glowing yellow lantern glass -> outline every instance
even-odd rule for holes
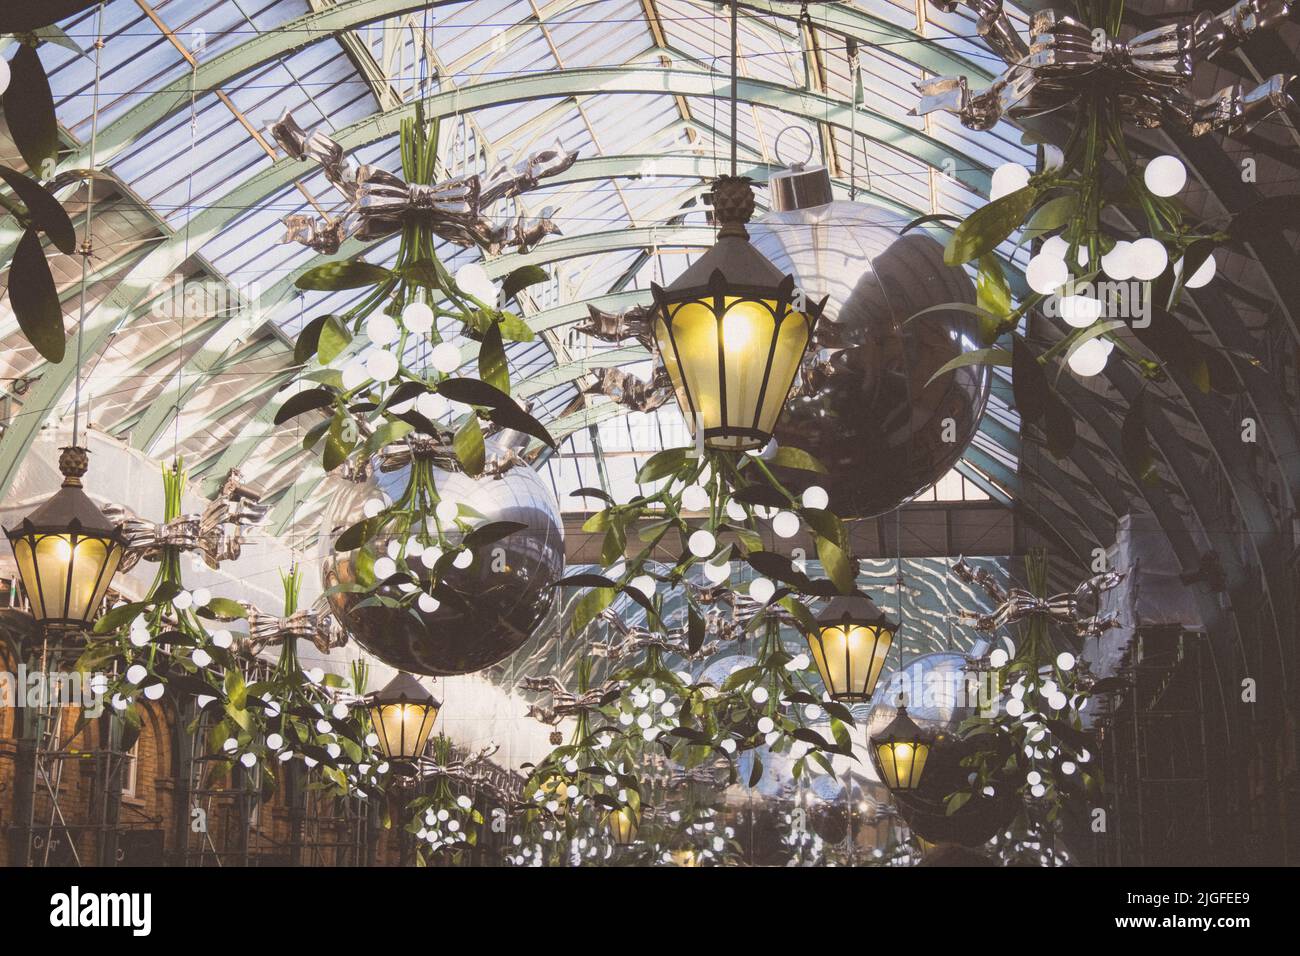
[[[874,692],[897,628],[867,595],[856,594],[836,597],[829,602],[817,619],[817,631],[805,634],[811,655],[826,689],[833,699],[843,702],[865,702]]]
[[[611,835],[615,843],[619,845],[630,845],[635,842],[638,829],[638,822],[635,815],[628,808],[624,807],[612,811],[607,815],[606,822]]]
[[[398,674],[366,704],[374,732],[378,736],[380,751],[392,762],[395,774],[411,776],[415,773],[415,764],[423,754],[441,706],[440,702],[412,676],[403,672]]]
[[[681,411],[695,437],[711,448],[737,451],[761,448],[768,443],[798,372],[801,361],[825,302],[811,303],[795,288],[793,276],[785,275],[750,244],[744,225],[753,213],[754,201],[748,178],[722,176],[715,185],[712,197],[716,222],[721,226],[717,243],[666,289],[652,284],[656,307],[653,331],[656,347],[672,382]]]
[[[64,477],[62,487],[14,529],[5,529],[35,620],[48,629],[75,630],[89,627],[95,619],[124,554],[126,545],[122,534],[84,492],[81,479],[88,467],[88,454],[83,448],[64,447],[58,464]]]

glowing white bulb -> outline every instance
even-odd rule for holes
[[[1112,249],[1101,257],[1101,266],[1103,270],[1109,277],[1118,281],[1125,281],[1132,278],[1134,274],[1134,263],[1132,253],[1133,243],[1123,240],[1116,242]]]
[[[455,284],[462,291],[473,296],[489,306],[495,306],[498,294],[496,286],[481,263],[468,263],[457,270],[455,274]]]
[[[1062,710],[1066,708],[1068,704],[1068,700],[1065,694],[1058,691],[1050,695],[1048,702],[1050,707],[1055,710]]]
[[[1171,155],[1162,155],[1152,160],[1146,167],[1143,174],[1144,182],[1150,192],[1157,196],[1168,197],[1175,195],[1184,188],[1187,178],[1187,171],[1181,160]]]
[[[1168,255],[1162,243],[1152,237],[1144,237],[1133,242],[1130,252],[1132,258],[1133,278],[1144,281],[1154,280],[1164,272],[1168,264]]]
[[[711,502],[707,490],[699,485],[690,485],[683,490],[681,500],[683,510],[694,512],[702,512],[708,510]]]
[[[1217,269],[1215,257],[1211,254],[1193,274],[1184,281],[1184,286],[1193,289],[1200,288],[1206,285],[1213,279]],[[1184,260],[1180,259],[1175,267],[1177,273],[1181,274]]]
[[[400,333],[398,326],[392,317],[382,312],[376,312],[367,319],[365,325],[366,334],[373,344],[381,346],[392,344],[398,340]]]
[[[1101,372],[1105,367],[1110,351],[1105,342],[1100,339],[1094,338],[1081,343],[1070,352],[1067,361],[1070,368],[1075,374],[1081,377],[1091,377]]]
[[[438,503],[435,509],[435,513],[439,522],[446,524],[453,523],[459,514],[459,507],[456,502],[448,499],[442,499]]]
[[[737,746],[735,741],[729,737],[720,742],[719,747],[725,752],[729,754],[734,753]]]
[[[148,673],[147,668],[139,664],[134,664],[126,671],[126,679],[130,684],[137,685],[144,680]]]
[[[1007,702],[1006,709],[1008,715],[1012,717],[1020,717],[1024,712],[1025,706],[1022,700],[1018,698],[1013,698]]]
[[[734,521],[742,521],[746,519],[746,513],[744,507],[738,502],[731,500],[726,504],[726,512],[729,518]]]
[[[1030,171],[1023,165],[1016,163],[1005,163],[997,168],[992,175],[989,196],[991,202],[1027,186],[1030,178]]]
[[[798,516],[792,512],[782,510],[772,520],[772,527],[775,534],[783,538],[791,538],[799,532],[800,524]]]
[[[1077,770],[1075,763],[1071,761],[1063,761],[1060,768],[1062,773],[1066,775],[1071,775]]]
[[[417,603],[420,610],[426,613],[434,613],[440,605],[439,601],[431,595],[427,593],[421,593],[417,599]]]
[[[161,699],[165,692],[165,685],[160,682],[149,685],[144,690],[144,696],[150,700],[156,700]]]
[[[749,588],[749,596],[758,603],[764,604],[771,599],[775,592],[775,586],[770,580],[764,577],[758,577],[751,582]]]
[[[704,573],[707,580],[713,584],[719,584],[727,580],[730,574],[730,562],[723,562],[719,563],[706,563],[704,566]]]
[[[415,400],[416,410],[430,420],[440,419],[449,409],[450,405],[446,398],[435,392],[423,392]]]
[[[363,513],[366,518],[374,518],[384,510],[385,504],[383,500],[378,498],[371,498],[366,500],[363,506]]]
[[[1033,291],[1043,294],[1052,294],[1069,279],[1069,271],[1063,259],[1050,256],[1040,252],[1031,258],[1025,273],[1026,281]]]
[[[473,552],[468,549],[464,549],[457,553],[453,561],[453,566],[459,569],[466,569],[473,563],[474,557]]]
[[[391,559],[387,557],[382,557],[375,560],[373,565],[373,569],[375,580],[381,582],[394,575],[397,570],[395,562]]]
[[[1076,663],[1076,659],[1072,653],[1067,651],[1059,654],[1056,660],[1056,664],[1059,669],[1063,671],[1069,671],[1073,669]]]
[[[1058,303],[1058,312],[1063,321],[1068,325],[1075,328],[1085,328],[1093,324],[1101,315],[1103,311],[1103,303],[1098,299],[1088,295],[1077,295],[1073,294],[1061,296]]]
[[[801,497],[802,503],[805,507],[813,509],[825,509],[829,503],[829,497],[827,491],[821,486],[814,485],[807,488],[803,493]]]
[[[1068,252],[1069,244],[1064,238],[1059,236],[1053,236],[1043,241],[1039,248],[1039,254],[1061,259],[1064,260]]]
[[[191,658],[194,664],[199,667],[207,667],[212,661],[211,657],[203,648],[196,648],[193,652]]]
[[[1031,787],[1031,794],[1035,797],[1042,797],[1045,793],[1045,788],[1042,784],[1038,784]]]
[[[701,529],[694,532],[688,540],[688,548],[693,556],[704,558],[711,556],[716,548],[716,540],[713,534],[707,530]]]
[[[354,358],[346,364],[342,370],[342,383],[345,390],[352,391],[364,385],[370,378],[364,362],[358,358]]]
[[[655,594],[656,586],[656,581],[651,575],[639,575],[631,580],[629,586],[643,594],[647,598],[651,598]]]
[[[203,607],[209,604],[212,596],[210,590],[206,588],[199,588],[191,592],[194,606],[197,607]]]
[[[190,608],[193,604],[193,595],[188,591],[182,590],[173,597],[172,602],[173,606],[178,610],[185,610]]]
[[[1001,668],[1007,664],[1009,657],[1005,650],[999,648],[992,651],[990,655],[990,664],[996,668]]]
[[[374,349],[367,352],[366,363],[366,372],[373,379],[380,382],[390,381],[397,373],[399,365],[396,356],[389,352],[381,349]]]
[[[349,714],[349,709],[347,705],[340,702],[334,704],[331,710],[332,716],[338,720],[343,720],[347,718]]]
[[[458,346],[450,342],[441,342],[430,351],[430,361],[434,368],[445,374],[450,374],[456,371],[461,365],[463,360],[461,350]]]
[[[139,629],[131,629],[129,639],[132,646],[139,648],[145,646],[151,642],[152,636],[147,630]]]
[[[433,328],[434,314],[430,306],[422,302],[411,302],[404,307],[401,316],[403,325],[411,332],[419,334],[426,334]]]
[[[769,698],[769,693],[766,688],[759,686],[761,687],[755,687],[751,693],[751,696],[754,702],[760,704],[766,703]]]
[[[767,734],[771,732],[774,728],[774,723],[770,717],[764,716],[757,721],[757,728],[760,733]]]

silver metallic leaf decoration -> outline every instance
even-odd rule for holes
[[[1287,89],[1296,77],[1277,74],[1250,88],[1236,83],[1205,99],[1194,99],[1187,92],[1198,64],[1237,47],[1252,36],[1285,20],[1290,12],[1289,0],[1242,0],[1217,15],[1202,10],[1122,41],[1091,25],[1047,8],[1031,15],[1028,45],[1017,35],[998,0],[962,0],[978,14],[978,33],[1009,67],[983,91],[971,92],[966,76],[935,77],[916,84],[923,96],[911,115],[923,115],[940,110],[955,113],[968,129],[989,130],[1002,118],[1023,118],[1059,109],[1102,82],[1114,91],[1111,98],[1126,119],[1148,129],[1173,121],[1198,136],[1214,130],[1232,134],[1243,132],[1273,113],[1295,105]],[[940,0],[939,7],[952,12],[957,0]]]

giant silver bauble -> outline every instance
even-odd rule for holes
[[[964,311],[948,309],[906,321],[920,310],[946,302],[975,302],[973,285],[961,269],[945,265],[941,244],[918,231],[899,236],[908,221],[890,211],[857,203],[838,201],[815,207],[770,213],[749,226],[752,244],[789,274],[810,299],[830,297],[811,344],[809,358],[826,364],[809,376],[810,391],[791,398],[774,433],[779,443],[804,449],[826,464],[829,474],[814,477],[830,493],[830,508],[843,516],[870,516],[889,511],[932,485],[953,467],[975,434],[987,399],[990,374],[985,366],[965,366],[948,373],[927,387],[930,376],[956,356],[979,347],[977,318]],[[783,470],[780,477],[796,492],[815,481],[808,473]]]
[[[482,514],[486,522],[511,521],[526,524],[527,528],[476,550],[473,563],[466,569],[449,571],[445,580],[466,598],[471,614],[444,601],[433,613],[376,606],[358,607],[365,594],[336,593],[329,598],[333,613],[358,644],[389,665],[413,673],[438,677],[472,672],[497,663],[516,651],[553,616],[557,592],[552,586],[564,573],[563,525],[556,499],[541,477],[528,466],[516,466],[498,477],[473,478],[463,473],[434,471],[440,496],[460,502]],[[330,540],[361,519],[367,499],[397,500],[409,481],[409,465],[388,473],[373,467],[371,479],[360,483],[342,482],[326,520]],[[324,566],[324,587],[353,582],[356,553],[331,552]],[[371,544],[378,554],[387,546],[387,539],[380,537]]]

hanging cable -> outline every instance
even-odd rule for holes
[[[72,446],[79,447],[80,432],[79,423],[82,399],[82,374],[84,329],[87,307],[87,295],[89,280],[89,261],[94,249],[93,230],[95,202],[95,172],[99,111],[99,99],[102,75],[102,52],[104,45],[104,3],[100,3],[97,16],[95,47],[95,71],[91,118],[91,135],[90,140],[85,223],[83,240],[79,250],[82,259],[75,359]]]

